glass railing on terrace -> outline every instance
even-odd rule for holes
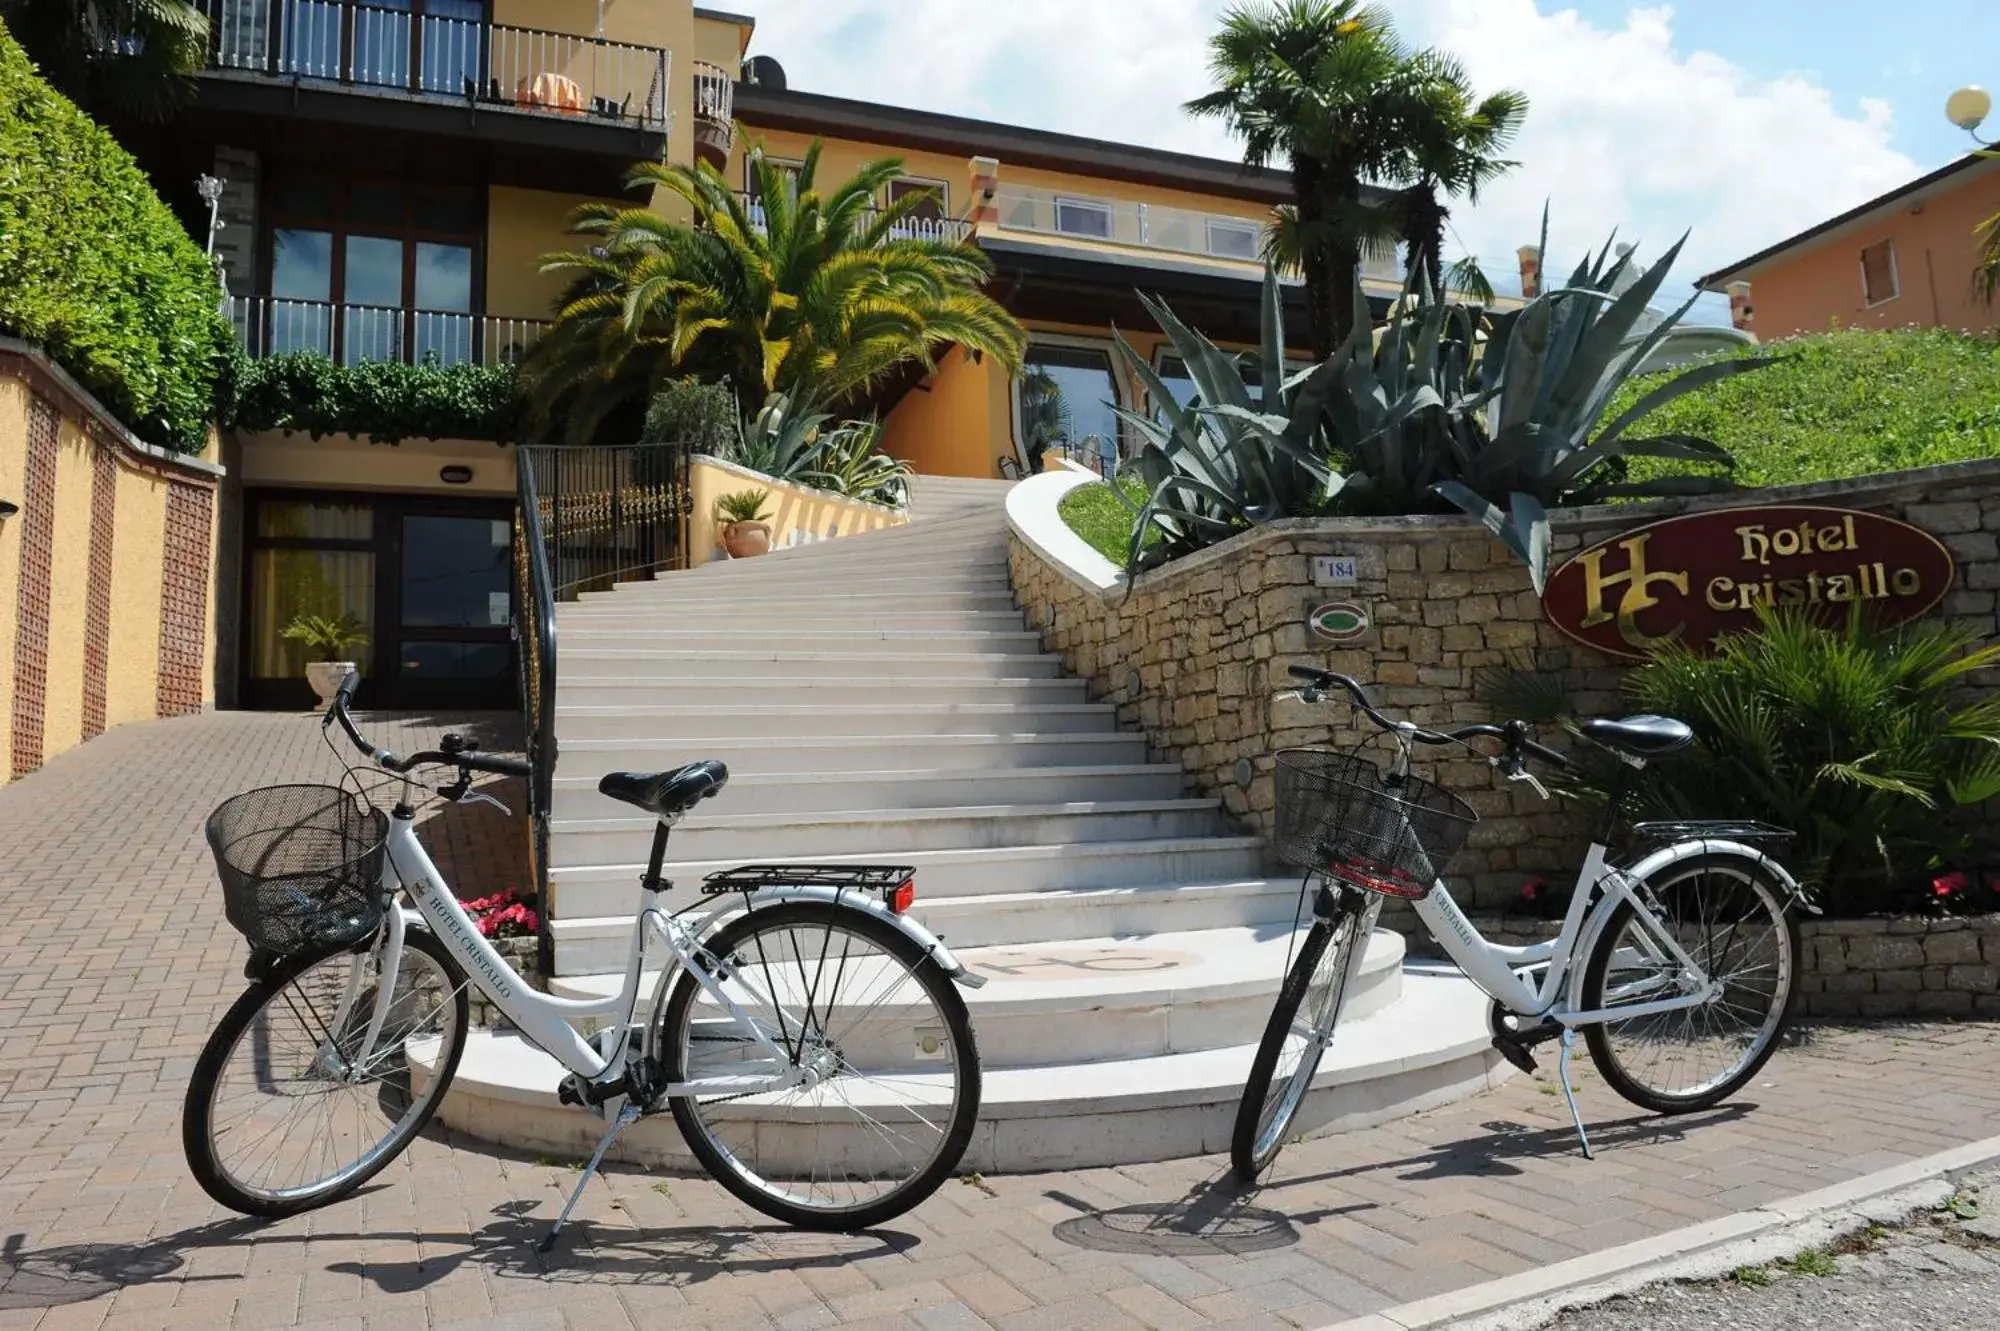
[[[252,357],[301,352],[318,353],[345,364],[383,361],[496,364],[518,359],[545,329],[546,321],[471,313],[330,302],[262,296],[231,297],[228,310],[242,346]]]
[[[1210,258],[1255,263],[1260,261],[1264,224],[1260,219],[1193,211],[1173,207],[1003,184],[995,194],[999,228],[1109,244],[1147,248]],[[1400,281],[1401,267],[1394,245],[1373,246],[1364,256],[1364,278]]]
[[[279,79],[320,81],[515,111],[620,121],[662,130],[668,124],[669,53],[661,49],[582,35],[488,23],[481,0],[426,0],[419,14],[409,2],[357,3],[353,0],[199,0],[210,22],[210,68]]]

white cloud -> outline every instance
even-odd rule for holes
[[[1460,56],[1480,89],[1514,86],[1530,94],[1532,110],[1514,154],[1524,165],[1455,219],[1465,247],[1510,270],[1512,250],[1534,238],[1545,199],[1552,205],[1551,265],[1566,266],[1615,229],[1653,255],[1685,230],[1694,231],[1673,283],[1730,262],[1913,176],[1917,165],[1891,147],[1893,116],[1885,101],[1843,109],[1807,74],[1759,80],[1721,54],[1675,49],[1671,7],[1634,7],[1619,28],[1599,26],[1538,0],[1391,0],[1399,22],[1411,39],[1443,46]],[[760,23],[753,50],[778,56],[799,89],[952,112],[1197,153],[1235,155],[1220,127],[1190,119],[1179,105],[1207,88],[1205,45],[1223,7],[1218,0],[1016,0],[978,5],[927,0],[748,0]]]

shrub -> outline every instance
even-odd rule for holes
[[[223,412],[224,422],[238,430],[290,430],[321,436],[341,433],[364,436],[378,443],[395,443],[407,438],[464,438],[506,441],[514,438],[519,412],[516,373],[511,365],[495,365],[377,362],[343,366],[318,353],[296,353],[257,359],[239,355],[233,362]]]
[[[1711,658],[1673,645],[1628,677],[1628,688],[1641,706],[1688,721],[1697,735],[1692,751],[1648,768],[1639,798],[1649,815],[1757,818],[1787,826],[1800,836],[1792,857],[1821,904],[1836,916],[1933,907],[1928,886],[1932,870],[1963,853],[1966,840],[1946,814],[2000,794],[2000,696],[1967,703],[1961,695],[1971,673],[2000,665],[2000,646],[1981,646],[1963,625],[1931,620],[1889,632],[1868,627],[1857,608],[1842,625],[1827,627],[1793,612],[1769,611],[1757,630],[1724,638]]]
[[[694,453],[727,456],[735,446],[742,423],[734,393],[725,382],[705,383],[693,378],[669,379],[652,398],[645,418],[642,441],[650,444],[673,443],[687,444]]]
[[[39,344],[129,428],[152,443],[183,453],[203,448],[219,379],[234,333],[220,311],[220,289],[209,261],[112,136],[40,79],[17,43],[0,27],[0,330]]]

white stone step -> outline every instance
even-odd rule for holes
[[[672,600],[683,595],[705,597],[763,595],[802,597],[849,590],[886,594],[943,594],[988,595],[1011,594],[1012,586],[1005,563],[959,569],[929,569],[927,560],[902,557],[886,561],[879,572],[838,569],[827,566],[770,569],[703,576],[702,569],[681,573],[600,595],[631,598],[636,604],[655,599]],[[581,595],[576,604],[592,604]]]
[[[687,744],[718,737],[852,736],[856,737],[988,733],[1111,732],[1115,726],[1115,709],[1108,704],[1068,702],[1029,707],[1011,703],[830,704],[822,706],[774,701],[766,705],[747,703],[678,706],[658,704],[599,707],[557,705],[557,736],[578,739],[651,738]]]
[[[732,773],[727,789],[705,808],[731,813],[802,812],[856,807],[908,809],[1003,804],[1068,803],[1084,799],[1170,799],[1183,794],[1184,773],[1171,763],[998,769],[843,771],[828,773]],[[631,816],[631,806],[597,793],[598,777],[559,777],[554,785],[552,814],[557,819]]]
[[[1101,889],[1169,882],[1197,883],[1261,877],[1265,844],[1252,836],[1199,836],[1130,841],[922,851],[878,847],[870,852],[813,855],[813,863],[897,863],[914,867],[918,896],[925,901],[988,894],[1043,892],[1073,888]],[[637,858],[624,863],[552,868],[553,917],[557,922],[614,916],[630,919],[643,862]],[[725,859],[675,860],[664,866],[667,878],[681,884],[677,898],[685,905],[704,876],[745,862],[733,856]],[[807,862],[795,855],[789,862]]]
[[[1086,801],[1062,804],[764,813],[707,813],[705,804],[675,828],[673,845],[703,859],[771,862],[872,852],[897,864],[913,852],[998,848],[1013,846],[1138,841],[1199,836],[1218,827],[1219,799],[1182,798],[1132,801]],[[579,867],[641,861],[648,855],[658,820],[642,815],[636,817],[554,821],[551,826],[551,867]]]
[[[1000,613],[1018,609],[1011,590],[978,594],[881,592],[859,585],[846,588],[827,589],[811,595],[788,594],[779,589],[753,599],[732,595],[720,590],[697,596],[691,587],[685,595],[643,597],[621,594],[614,600],[591,599],[592,594],[558,608],[558,623],[568,622],[572,617],[591,617],[670,614],[678,611],[717,610],[754,604],[763,614],[812,613],[830,608],[882,609],[901,608],[916,613],[943,611]]]
[[[1283,926],[1082,939],[993,947],[954,948],[955,955],[988,983],[981,990],[963,990],[984,1067],[1007,1068],[1188,1053],[1240,1044],[1261,1032],[1289,960],[1305,934]],[[1348,997],[1348,1014],[1358,1020],[1388,1006],[1400,996],[1405,945],[1399,934],[1377,931]],[[875,1028],[876,1045],[843,1041],[843,1048],[858,1066],[887,1067],[902,1047],[901,1033],[883,1022]],[[550,991],[565,998],[616,997],[624,976],[617,971],[556,979]],[[834,996],[829,1025],[837,1029],[843,1019],[839,993],[880,996],[889,973],[872,974],[858,965]],[[647,972],[640,992],[651,994],[658,972]],[[784,972],[773,971],[769,983],[783,984]]]
[[[1297,879],[1241,879],[1210,883],[1166,882],[1117,887],[1081,888],[934,898],[920,892],[914,914],[955,948],[989,947],[1103,937],[1255,927],[1289,926],[1303,919]],[[551,924],[559,974],[576,975],[620,969],[627,955],[636,888],[626,884],[625,914],[578,919],[554,919]],[[694,900],[684,888],[672,898],[679,910]]]
[[[909,771],[975,767],[1002,769],[1144,763],[1147,758],[1145,737],[1127,732],[1073,732],[999,735],[933,735],[874,738],[858,736],[765,738],[715,737],[695,744],[627,737],[602,740],[562,739],[557,766],[558,778],[576,777],[593,785],[606,771],[656,771],[703,758],[718,758],[730,766],[733,780],[765,774]]]
[[[777,702],[859,706],[891,699],[912,704],[980,703],[1028,708],[1058,704],[1087,703],[1087,681],[1071,678],[1031,678],[968,680],[913,674],[779,680],[745,680],[719,676],[690,676],[654,678],[587,677],[557,684],[558,707],[634,707],[650,705],[686,706],[699,701],[726,709]]]
[[[761,602],[740,601],[695,608],[675,606],[639,611],[612,609],[573,613],[566,609],[557,614],[558,629],[568,635],[584,629],[631,629],[652,632],[710,634],[718,632],[766,637],[798,630],[844,629],[867,630],[896,629],[952,632],[969,631],[1019,631],[1025,626],[1021,610],[1012,607],[988,611],[940,610],[913,611],[887,601],[868,605],[823,604],[806,608],[775,609]]]
[[[1029,1172],[1139,1163],[1226,1151],[1255,1045],[1251,1042],[1196,1053],[1025,1068],[985,1067],[979,1126],[958,1169],[962,1172]],[[1412,1114],[1498,1085],[1511,1072],[1491,1050],[1483,996],[1463,978],[1413,970],[1405,974],[1400,999],[1370,1016],[1342,1024],[1293,1127],[1302,1137],[1358,1128]],[[439,1116],[455,1130],[524,1151],[582,1160],[602,1136],[603,1121],[556,1102],[559,1066],[514,1035],[473,1034]],[[865,1167],[876,1129],[783,1122],[783,1111],[754,1098],[734,1103],[730,1113],[759,1123],[764,1168],[783,1168],[779,1147],[795,1145],[791,1168],[808,1169],[835,1150],[857,1167]],[[640,1120],[611,1148],[614,1159],[682,1170],[693,1166],[669,1114]],[[411,1050],[421,1080],[423,1049]]]
[[[964,679],[1058,677],[1062,665],[1060,656],[1034,652],[975,651],[916,653],[899,649],[867,654],[865,665],[852,654],[798,649],[781,640],[762,647],[737,642],[731,650],[695,650],[676,646],[642,647],[591,646],[563,637],[559,638],[559,682],[587,677],[637,677],[726,674],[739,679],[848,678],[860,668],[877,675],[921,674]]]
[[[820,629],[766,628],[746,625],[733,630],[721,627],[695,631],[672,628],[596,627],[569,628],[560,624],[559,650],[572,646],[584,650],[631,650],[655,647],[690,652],[742,650],[765,646],[777,651],[856,655],[880,651],[889,655],[1038,654],[1042,648],[1038,633],[1024,630]]]

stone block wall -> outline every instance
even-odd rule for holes
[[[1963,1016],[2000,1017],[2000,915],[1969,917],[1802,921],[1797,1013],[1804,1016],[1853,1017]],[[1494,914],[1472,915],[1472,922],[1489,941],[1506,946],[1525,946],[1548,939],[1558,931],[1558,922]],[[1439,957],[1443,951],[1420,933],[1411,939],[1412,954]]]
[[[1296,520],[1270,524],[1124,584],[1102,590],[1015,534],[1010,556],[1016,599],[1047,645],[1090,682],[1093,696],[1115,704],[1122,724],[1145,732],[1155,757],[1181,762],[1195,791],[1220,797],[1238,824],[1267,836],[1273,828],[1272,752],[1291,745],[1355,744],[1375,732],[1353,728],[1344,705],[1310,707],[1273,696],[1289,686],[1285,667],[1297,663],[1337,670],[1365,683],[1384,709],[1433,726],[1499,719],[1478,698],[1482,672],[1500,666],[1555,674],[1584,714],[1616,714],[1625,708],[1620,687],[1631,664],[1579,645],[1548,624],[1522,564],[1477,523],[1452,516],[1369,520]],[[2000,460],[1898,473],[1891,478],[1766,489],[1718,499],[1611,506],[1559,514],[1553,525],[1554,562],[1633,527],[1700,508],[1815,503],[1882,513],[1928,529],[1950,548],[1958,564],[1956,583],[1938,610],[1992,638],[2000,576]],[[1506,906],[1530,875],[1570,882],[1589,828],[1581,816],[1522,787],[1501,788],[1484,762],[1448,757],[1431,765],[1431,775],[1467,800],[1482,818],[1451,871],[1467,910]],[[1305,618],[1310,603],[1339,600],[1365,605],[1373,622],[1367,637],[1338,647],[1311,637]],[[1352,556],[1358,577],[1351,586],[1315,588],[1310,559],[1324,555]]]

